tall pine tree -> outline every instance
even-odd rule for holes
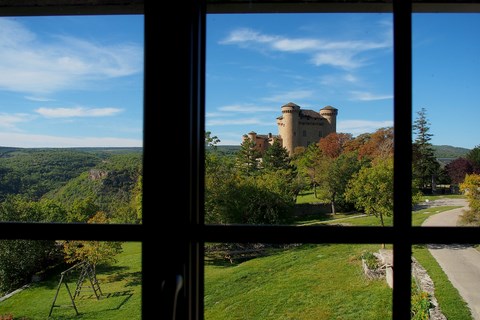
[[[416,136],[412,146],[412,172],[413,180],[417,182],[419,187],[424,191],[430,190],[430,192],[435,192],[435,176],[439,173],[440,165],[436,159],[431,141],[433,134],[430,133],[430,125],[426,115],[426,109],[422,108],[417,114],[418,116],[414,122],[413,127],[413,131]]]

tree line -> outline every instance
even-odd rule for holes
[[[300,192],[312,190],[316,198],[331,205],[331,212],[356,210],[379,218],[381,225],[384,225],[384,217],[393,215],[393,169],[394,131],[392,127],[383,127],[372,133],[365,133],[355,137],[348,133],[333,133],[306,147],[297,147],[291,156],[278,140],[261,153],[252,140],[245,139],[236,153],[222,154],[216,147],[220,140],[210,132],[205,133],[206,154],[205,159],[205,222],[210,223],[284,224],[294,222],[293,209]],[[412,207],[420,201],[422,195],[435,193],[437,184],[450,184],[458,191],[467,174],[480,174],[480,147],[475,147],[463,158],[459,158],[442,167],[435,157],[431,141],[430,124],[427,118],[426,109],[422,108],[418,113],[413,125],[412,158]]]

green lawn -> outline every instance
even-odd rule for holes
[[[424,245],[415,245],[412,249],[413,255],[417,260],[427,271],[434,282],[435,288],[435,296],[443,313],[447,319],[457,319],[466,320],[473,319],[467,305],[459,294],[457,289],[453,287],[453,286],[435,259]]]
[[[231,320],[258,319],[266,320],[297,319],[331,319],[356,320],[360,319],[379,320],[392,319],[392,290],[384,280],[369,280],[364,277],[360,257],[364,251],[377,251],[381,245],[338,244],[332,245],[325,244],[321,245],[303,245],[296,248],[283,250],[268,256],[256,258],[239,264],[225,265],[223,261],[207,260],[205,270],[205,320],[227,319]]]
[[[26,320],[41,319],[77,319],[128,320],[141,319],[141,300],[142,288],[141,243],[132,243],[128,242],[123,244],[123,252],[116,256],[117,262],[109,266],[97,266],[97,276],[103,295],[98,301],[92,291],[88,291],[85,284],[80,296],[75,299],[75,303],[80,315],[76,317],[73,307],[66,307],[54,308],[52,316],[48,318],[51,306],[57,290],[61,270],[43,281],[34,284],[6,300],[0,303],[0,316],[11,314],[16,319]],[[66,287],[62,283],[56,304],[67,306],[71,304]],[[75,289],[77,277],[67,282],[72,293]]]

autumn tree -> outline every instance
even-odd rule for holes
[[[378,160],[370,166],[366,166],[360,169],[358,173],[354,174],[347,187],[345,194],[347,200],[353,202],[358,210],[361,210],[367,214],[375,216],[380,219],[381,226],[385,226],[384,217],[393,216],[393,158]]]
[[[431,141],[433,134],[430,133],[430,124],[428,121],[426,114],[426,109],[422,108],[417,114],[419,114],[413,125],[413,130],[416,135],[415,141],[413,142],[412,149],[412,173],[413,179],[419,181],[421,189],[430,189],[433,193],[435,175],[439,172],[440,166],[434,154],[434,150],[430,141]]]
[[[469,208],[461,217],[463,222],[473,225],[480,225],[480,174],[467,174],[463,183],[460,184],[460,189],[466,196],[469,203]]]
[[[115,256],[122,251],[122,243],[114,241],[92,241],[70,240],[62,241],[65,258],[65,262],[71,263],[87,261],[93,266],[94,270],[97,265],[102,262],[108,263],[109,262],[115,262]],[[87,223],[109,223],[105,213],[100,211],[88,220]]]
[[[344,149],[346,144],[353,139],[352,134],[346,133],[330,133],[325,137],[320,139],[318,145],[323,154],[324,155],[330,158],[337,158],[342,153]]]
[[[445,166],[445,170],[450,178],[452,184],[458,185],[464,181],[466,175],[473,173],[473,166],[470,160],[461,157],[452,161]]]
[[[393,144],[394,136],[393,127],[387,127],[378,129],[373,133],[369,134],[368,137],[363,137],[363,143],[358,149],[358,153],[360,158],[374,159],[379,157],[384,158],[393,156]]]

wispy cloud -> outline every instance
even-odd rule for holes
[[[335,41],[327,39],[303,38],[294,38],[277,35],[266,34],[247,28],[240,28],[233,31],[224,39],[219,43],[226,45],[237,45],[243,48],[253,48],[264,51],[265,50],[282,52],[299,53],[307,54],[309,62],[317,66],[327,65],[341,69],[350,70],[358,68],[367,64],[367,59],[358,57],[361,53],[374,50],[392,48],[391,33],[386,34],[384,39],[378,41],[351,39],[353,40]]]
[[[34,110],[39,114],[45,117],[50,118],[61,118],[84,117],[100,117],[111,116],[117,114],[122,111],[122,109],[116,108],[86,108],[82,107],[66,108],[42,108],[44,107]]]
[[[28,122],[28,121],[32,120],[32,116],[28,114],[21,113],[11,114],[4,113],[0,113],[0,128],[15,131],[19,131],[18,127],[17,129],[17,124],[24,122]]]
[[[377,100],[382,100],[393,99],[393,95],[391,93],[390,95],[384,94],[375,94],[368,92],[352,91],[350,100],[370,101]]]
[[[346,120],[342,121],[338,121],[337,126],[337,132],[350,133],[355,136],[359,134],[366,133],[372,133],[380,128],[393,126],[393,121],[388,120],[382,121],[378,121],[356,120]]]
[[[43,147],[140,147],[144,144],[142,140],[134,139],[127,139],[108,137],[65,137],[46,135],[25,134],[21,133],[0,132],[0,141],[3,141],[2,146],[22,147],[26,148]]]
[[[267,112],[278,111],[278,108],[253,105],[245,105],[239,104],[237,105],[231,105],[223,106],[218,108],[219,111],[227,112],[242,113],[248,113]]]
[[[36,34],[17,21],[7,18],[0,18],[0,90],[38,94],[49,93],[71,88],[81,88],[87,85],[91,80],[101,80],[130,75],[137,73],[142,70],[143,48],[132,44],[104,45],[72,37],[62,36],[53,36],[48,43],[39,40]]]
[[[271,96],[269,97],[265,97],[261,100],[272,102],[282,103],[282,104],[295,101],[302,99],[311,97],[313,95],[313,91],[309,90],[293,90],[295,91],[284,92],[280,94]]]
[[[44,102],[55,101],[55,99],[48,98],[39,96],[25,96],[25,99],[32,101],[40,102]]]
[[[219,118],[215,119],[207,119],[206,124],[206,126],[219,126],[240,125],[259,125],[263,126],[265,125],[270,126],[272,123],[272,121],[263,121],[257,118],[249,118],[237,119],[239,118],[232,119]]]

